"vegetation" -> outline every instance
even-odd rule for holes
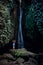
[[[32,0],[32,3],[32,4],[26,6],[25,11],[26,9],[25,16],[25,23],[26,21],[25,26],[26,30],[27,28],[26,34],[27,38],[29,36],[32,40],[37,34],[37,30],[42,36],[43,34],[43,11],[42,13],[43,9],[43,5],[42,2],[37,2],[37,0],[33,0],[35,1]]]
[[[17,50],[12,50],[11,53],[13,56],[18,56],[16,57],[22,56],[20,57],[27,56],[28,56],[28,51],[25,49],[15,49]]]
[[[14,23],[15,19],[13,21],[11,14],[11,10],[10,12],[11,8],[10,3],[5,3],[4,1],[0,1],[0,27],[1,25],[0,30],[0,45],[2,46],[6,44],[6,43],[10,43],[8,42],[13,39],[14,35],[14,31],[15,21]]]

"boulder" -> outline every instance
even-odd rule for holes
[[[24,59],[19,57],[16,61],[16,62],[21,63],[23,63],[25,60]]]
[[[8,65],[8,61],[5,59],[1,60],[0,61],[0,65]]]
[[[9,53],[4,53],[3,56],[4,59],[12,60],[12,61],[16,59]]]

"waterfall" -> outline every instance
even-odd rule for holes
[[[24,48],[24,44],[22,32],[22,19],[23,11],[20,5],[19,11],[20,9],[19,15],[20,13],[19,18],[19,23],[18,34],[18,48]]]

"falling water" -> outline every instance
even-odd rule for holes
[[[22,32],[22,19],[23,11],[20,5],[20,13],[19,20],[19,24],[18,35],[18,48],[24,48],[24,44]]]

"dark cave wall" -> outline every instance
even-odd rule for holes
[[[43,7],[42,0],[38,0],[40,1],[36,0],[32,1],[34,0],[32,0],[30,4],[27,4],[25,1],[24,8],[24,13],[23,18],[24,16],[23,21],[23,32],[24,40],[25,44],[24,42],[25,48],[26,48],[31,51],[36,52],[42,52],[43,46],[43,14],[42,10],[43,12]],[[28,2],[28,1],[27,0],[27,2]],[[25,5],[26,4],[28,5]],[[40,18],[41,18],[41,19],[40,20]]]

